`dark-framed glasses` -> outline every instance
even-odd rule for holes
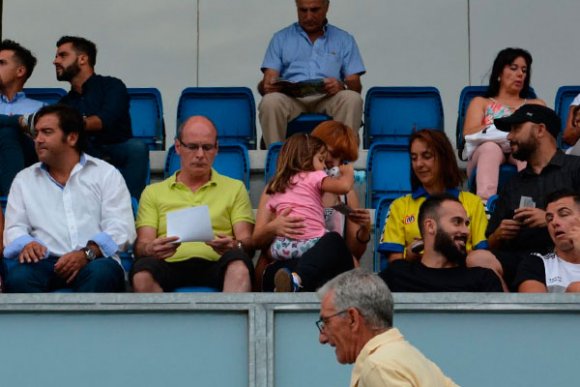
[[[344,309],[332,315],[326,317],[322,317],[318,320],[315,323],[321,334],[324,330],[326,325],[330,319],[336,317],[345,313],[349,310],[348,309]]]
[[[216,144],[211,144],[185,143],[180,139],[178,139],[180,144],[189,151],[196,152],[201,148],[204,152],[209,152],[215,149],[216,148]]]

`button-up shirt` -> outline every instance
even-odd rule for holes
[[[117,252],[125,250],[136,238],[130,195],[123,178],[118,170],[101,160],[82,153],[79,163],[74,167],[66,184],[61,185],[51,177],[45,165],[39,162],[21,171],[15,178],[9,193],[6,214],[6,223],[4,235],[4,257],[9,258],[17,258],[23,248],[32,241],[36,241],[48,248],[45,256],[60,256],[83,247],[90,241],[94,241],[100,248],[104,256],[112,257],[118,261]]]
[[[550,161],[539,174],[535,173],[530,165],[516,175],[505,185],[496,202],[496,206],[491,216],[486,232],[488,236],[496,230],[503,219],[512,219],[515,211],[519,206],[522,197],[530,197],[535,203],[537,208],[546,209],[546,197],[551,193],[565,188],[580,192],[580,157],[567,155],[558,150]],[[523,227],[515,238],[503,242],[502,249],[513,251],[532,251],[547,253],[554,247],[546,227]]]
[[[14,98],[10,100],[4,95],[0,94],[0,114],[9,115],[23,115],[30,114],[34,113],[40,109],[44,104],[43,102],[31,99],[26,97],[25,93],[21,91],[15,94]]]
[[[457,386],[452,380],[445,376],[438,366],[433,363],[414,347],[408,343],[396,328],[391,328],[368,341],[359,354],[352,372],[351,387],[410,386],[419,386],[440,387]]]
[[[124,83],[118,79],[113,77],[94,74],[82,84],[82,95],[71,89],[59,102],[74,107],[87,117],[94,115],[99,117],[102,123],[102,130],[97,132],[90,132],[89,138],[91,142],[99,145],[106,144],[120,143],[126,141],[132,137],[131,125],[131,121],[129,113],[129,97],[127,89]]]
[[[261,68],[277,70],[282,78],[292,81],[301,81],[312,79],[331,77],[342,80],[349,75],[358,74],[362,75],[366,71],[357,45],[353,36],[338,28],[328,24],[324,26],[324,34],[318,38],[312,43],[307,34],[297,22],[277,32],[273,37],[269,45]]]

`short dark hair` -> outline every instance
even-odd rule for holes
[[[424,229],[424,222],[426,218],[431,218],[437,221],[439,220],[438,210],[444,201],[451,201],[456,202],[461,204],[458,198],[448,193],[443,193],[428,197],[422,204],[419,210],[418,220],[420,232],[423,237]]]
[[[82,53],[88,56],[90,66],[94,67],[96,63],[97,49],[96,45],[91,41],[87,39],[81,37],[71,36],[63,36],[58,40],[56,44],[57,48],[66,43],[71,43],[76,53]]]
[[[546,206],[551,203],[564,198],[571,197],[574,201],[576,205],[580,206],[580,193],[572,189],[568,188],[563,188],[549,193],[546,197]]]
[[[427,146],[433,153],[438,166],[439,174],[438,179],[443,182],[445,188],[448,189],[456,188],[462,184],[463,180],[463,176],[457,164],[453,148],[446,134],[442,131],[431,129],[422,129],[411,134],[409,141],[409,152],[414,141],[419,140],[425,142]],[[412,165],[410,166],[411,176],[411,186],[414,191],[421,186],[421,183],[413,170]]]
[[[65,135],[72,133],[78,133],[78,139],[75,145],[76,150],[80,153],[86,149],[86,137],[84,120],[82,115],[76,108],[62,104],[57,104],[53,105],[48,105],[41,108],[34,116],[34,127],[40,118],[46,115],[53,114],[57,116],[59,120],[59,126]]]
[[[504,68],[514,62],[518,57],[522,57],[525,61],[527,66],[527,71],[523,87],[520,93],[520,98],[529,98],[530,84],[532,72],[532,56],[528,51],[520,48],[505,48],[498,53],[494,61],[491,73],[489,80],[489,84],[487,92],[485,96],[489,98],[498,96],[500,88],[500,81],[498,80]]]
[[[14,56],[19,63],[25,67],[26,71],[26,76],[25,80],[28,80],[32,74],[38,59],[31,53],[31,51],[25,48],[18,43],[8,39],[4,39],[0,44],[0,51],[7,50],[13,51]]]

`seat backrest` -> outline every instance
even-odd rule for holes
[[[319,113],[303,113],[297,117],[293,120],[289,122],[287,126],[286,137],[287,138],[297,133],[310,133],[317,126],[321,123],[328,120],[333,118],[325,114]]]
[[[410,173],[410,158],[407,145],[380,142],[372,144],[367,157],[367,171],[366,175],[367,179],[366,185],[367,191],[366,208],[376,208],[380,198],[384,196],[395,198],[411,192]]]
[[[440,94],[437,88],[433,87],[372,87],[367,93],[365,98],[364,127],[364,147],[369,148],[373,142],[387,142],[395,144],[407,144],[409,136],[415,131],[426,128],[440,130],[444,130],[444,122],[443,107]]]
[[[253,95],[250,89],[246,87],[191,87],[183,90],[178,104],[177,115],[177,127],[189,117],[196,115],[202,115],[208,117],[217,127],[219,144],[230,142],[243,144],[249,149],[256,149],[256,109]]]
[[[130,112],[132,127],[133,137],[138,138],[148,145],[150,150],[163,150],[165,146],[165,129],[162,99],[160,91],[156,88],[128,88],[128,92],[130,100]]]
[[[276,171],[278,157],[283,143],[281,142],[275,142],[269,146],[266,158],[265,167],[265,182],[267,185],[274,175]]]
[[[379,253],[378,248],[380,244],[385,223],[389,208],[391,204],[396,198],[388,197],[383,197],[379,199],[375,212],[375,236],[374,251],[373,268],[375,272],[379,272],[385,269],[387,265],[387,259],[383,255]]]
[[[45,88],[24,88],[23,90],[26,95],[26,97],[32,99],[44,102],[49,105],[55,104],[60,101],[61,98],[68,94],[65,89],[53,87],[47,87]]]
[[[573,100],[576,96],[580,94],[580,86],[563,86],[559,87],[555,98],[554,109],[556,113],[557,113],[561,120],[561,132],[562,134],[565,128],[569,113],[570,109],[570,105]],[[564,145],[561,139],[561,134],[558,140],[560,145]]]
[[[467,110],[472,99],[477,96],[483,96],[487,93],[488,86],[467,86],[462,89],[460,94],[458,106],[458,115],[456,127],[456,148],[458,152],[458,157],[463,161],[463,152],[465,145],[465,140],[463,134],[463,129]],[[528,98],[537,98],[534,89],[530,87]]]
[[[244,183],[247,189],[249,189],[250,183],[250,165],[248,151],[244,144],[224,144],[220,143],[218,152],[214,160],[213,167],[219,173],[232,178],[240,180]],[[165,179],[180,169],[180,157],[176,152],[173,144],[168,150],[165,164],[164,173]]]

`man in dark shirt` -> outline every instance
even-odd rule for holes
[[[420,260],[412,261],[402,259],[393,261],[380,275],[385,281],[391,290],[395,292],[500,292],[504,290],[498,276],[490,269],[478,267],[467,268],[465,264],[467,239],[469,235],[469,222],[465,209],[459,200],[453,196],[448,194],[430,196],[421,206],[418,221],[422,238],[424,242],[424,253]]]
[[[54,62],[57,80],[70,82],[71,89],[67,96],[63,97],[60,102],[74,107],[79,110],[84,117],[86,129],[89,135],[89,145],[87,153],[103,159],[118,168],[122,174],[132,196],[138,199],[146,184],[148,169],[148,148],[140,140],[132,138],[131,121],[129,113],[129,96],[126,87],[122,81],[113,77],[97,75],[94,71],[96,60],[97,49],[95,43],[80,37],[63,36],[57,43],[57,51]]]
[[[544,254],[553,249],[553,243],[547,230],[545,217],[546,197],[552,192],[566,188],[580,191],[580,157],[566,155],[557,148],[556,139],[560,129],[560,119],[553,110],[543,106],[530,104],[522,106],[512,116],[494,120],[497,129],[509,132],[508,137],[511,144],[512,155],[519,160],[527,161],[527,166],[505,185],[496,202],[496,206],[487,228],[488,243],[492,251],[502,264],[506,282],[511,286],[519,263],[532,252]]]

